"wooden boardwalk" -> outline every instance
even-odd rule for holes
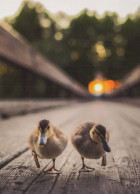
[[[108,102],[102,101],[94,101],[96,102],[79,103],[69,106],[62,107],[58,109],[35,113],[22,116],[17,116],[0,122],[0,194],[45,194],[49,193],[58,194],[68,194],[66,193],[75,194],[122,194],[127,193],[140,194],[140,114],[140,108],[121,103]],[[56,167],[62,171],[62,174],[58,175],[49,175],[42,172],[50,166],[51,162],[50,160],[40,160],[41,168],[37,169],[34,163],[32,155],[28,149],[27,140],[28,135],[36,126],[38,121],[43,118],[50,119],[54,125],[58,126],[69,136],[72,131],[81,123],[88,121],[92,121],[99,122],[107,127],[110,131],[110,145],[112,152],[107,154],[107,166],[105,167],[100,166],[101,160],[85,160],[86,164],[92,167],[96,167],[94,171],[88,173],[86,172],[78,173],[78,170],[81,166],[81,161],[80,157],[74,149],[69,141],[68,145],[63,154],[58,157],[56,161]]]
[[[67,100],[61,99],[63,100],[53,99],[55,100],[50,99],[44,100],[46,99],[37,100],[33,100],[27,99],[25,100],[0,100],[0,117],[3,118],[7,118],[18,115],[21,115],[34,112],[38,112],[44,110],[52,109],[64,106],[67,106],[67,104],[71,105],[79,101],[75,100]]]

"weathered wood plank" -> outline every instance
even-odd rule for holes
[[[77,173],[77,171],[81,166],[81,162],[80,157],[72,147],[69,141],[68,146],[61,157],[59,157],[56,164],[57,168],[62,170],[62,175],[50,175],[42,173],[42,170],[48,168],[48,162],[45,160],[41,160],[41,170],[36,169],[33,159],[29,152],[23,154],[11,162],[1,170],[0,174],[2,175],[2,183],[3,187],[1,192],[7,194],[11,192],[16,193],[40,193],[44,194],[49,193],[81,193],[79,194],[86,193],[117,193],[115,194],[133,193],[138,194],[140,191],[140,161],[139,148],[140,144],[139,135],[139,128],[135,125],[127,120],[124,120],[120,114],[119,110],[125,111],[124,107],[121,104],[117,103],[116,104],[107,102],[97,102],[93,103],[81,104],[79,111],[65,122],[65,127],[61,126],[68,136],[71,132],[76,126],[80,123],[87,121],[92,121],[99,122],[105,125],[111,131],[110,144],[112,149],[112,153],[107,155],[108,164],[107,167],[100,167],[100,160],[86,160],[86,164],[90,166],[95,167],[95,170],[89,173]],[[129,111],[134,111],[133,106]],[[137,110],[137,113],[140,113],[140,110]]]
[[[42,170],[44,170],[47,165],[48,168],[48,161],[46,160],[40,160],[41,162],[41,170],[36,168],[32,157],[31,154],[32,153],[27,152],[26,153],[22,155],[18,158],[9,163],[9,164],[2,169],[0,173],[2,181],[1,186],[1,191],[4,192],[11,193],[9,192],[20,193],[25,192],[32,183],[36,180],[38,176],[44,179],[45,174],[41,175]],[[56,164],[57,168],[59,168],[61,169],[66,162],[67,158],[68,157],[70,153],[68,149],[67,149],[61,158],[61,156],[60,155]],[[68,136],[68,131],[71,130],[72,122],[73,124],[74,120],[78,120],[78,119],[74,113],[73,117],[69,117],[69,118],[65,124],[61,124],[61,127],[65,125],[65,129],[67,129],[66,133]],[[47,180],[51,180],[56,177],[54,175],[50,178],[49,176],[47,179]],[[21,173],[23,166],[25,167],[26,165],[25,171]],[[80,112],[81,111],[77,112],[76,110],[78,116]],[[10,186],[7,186],[7,183],[10,184]],[[14,179],[13,181],[13,177],[17,177]],[[69,111],[71,110],[70,108]],[[12,187],[11,185],[12,183]]]
[[[118,98],[114,98],[113,101],[113,102],[117,102],[117,103],[121,102],[123,104],[135,106],[139,108],[140,108],[140,97],[132,97],[134,98],[130,97],[116,97]]]
[[[93,171],[89,173],[76,173],[79,169],[81,165],[81,161],[79,156],[76,152],[72,154],[67,162],[67,166],[64,167],[64,172],[66,173],[62,177],[58,177],[56,184],[51,188],[51,193],[83,193],[81,194],[88,193],[117,193],[121,193],[123,194],[125,191],[121,184],[118,172],[118,169],[116,168],[112,154],[108,154],[108,166],[105,168],[100,166],[101,160],[87,160],[86,163],[90,166],[95,167],[95,171]],[[90,112],[88,112],[88,118],[85,118],[87,116],[85,115],[84,115],[84,119],[88,119],[93,120],[99,122],[104,122],[105,120],[105,111],[102,111],[102,113],[97,115],[97,108],[101,108],[102,104],[99,103],[98,105],[93,104],[93,108],[90,104],[88,108],[86,109]],[[32,185],[30,189],[27,193],[32,193],[32,188],[36,188],[37,190],[37,186]],[[47,189],[45,182],[43,186]],[[39,186],[38,184],[38,188],[40,188]],[[109,115],[106,116],[110,116],[110,113]]]
[[[140,133],[139,128],[132,123],[126,120],[127,121],[125,121],[122,116],[118,121],[119,124],[118,125],[121,129],[121,133],[119,133],[120,137],[118,135],[118,139],[119,145],[116,145],[116,146],[113,153],[114,153],[114,158],[118,167],[118,171],[121,181],[122,185],[126,188],[131,188],[135,193],[139,193],[140,191],[140,156],[139,152],[140,142]]]
[[[122,106],[122,104],[117,103],[111,106],[112,110],[112,115],[114,112],[115,116],[116,124],[113,123],[115,122],[110,122],[110,126],[111,126],[115,129],[113,134],[116,141],[116,144],[114,144],[113,149],[113,154],[115,162],[117,165],[119,175],[121,182],[121,183],[127,190],[127,192],[139,193],[140,191],[140,156],[139,152],[140,142],[139,136],[140,138],[140,133],[139,126],[134,124],[131,120],[131,116],[128,114],[134,112],[132,111],[136,111],[139,116],[140,114],[140,110],[135,107],[129,106]],[[129,115],[129,119],[127,120],[123,118],[119,111],[122,110],[120,111],[125,113],[123,114]],[[119,133],[117,132],[119,129]],[[138,120],[137,116],[135,119],[137,118]]]
[[[100,114],[100,122],[108,124],[112,129],[111,128],[112,135],[111,139],[113,158],[111,167],[109,162],[108,164],[108,168],[104,171],[103,170],[100,166],[101,172],[97,167],[94,175],[90,177],[86,175],[81,174],[81,177],[73,175],[74,174],[70,173],[68,182],[65,183],[65,187],[65,191],[59,193],[93,193],[91,192],[98,193],[139,193],[140,191],[140,167],[138,157],[135,157],[132,160],[132,152],[134,157],[133,148],[134,149],[138,148],[140,144],[138,134],[136,133],[129,128],[126,127],[130,124],[126,121],[120,119],[120,115],[114,111],[113,112],[112,106],[110,103],[111,107],[105,106],[102,104],[104,107],[105,111],[101,111]],[[60,183],[54,188],[53,193],[54,193],[61,188],[61,192],[62,190],[62,182],[60,178]],[[123,161],[125,160],[125,162],[126,166],[124,168],[124,165],[121,166],[116,157]],[[130,152],[130,150],[132,138],[136,140],[135,144],[131,150]],[[124,125],[125,132],[124,130],[121,134],[121,129]],[[110,113],[109,115],[108,113],[108,108],[111,108]],[[128,129],[130,129],[128,133],[129,138],[128,140],[127,133]],[[98,107],[100,111],[101,110],[99,105],[98,103]],[[124,145],[122,148],[121,143],[121,141]],[[93,176],[96,180],[97,181],[93,181]],[[124,133],[125,134],[125,138],[123,138]],[[138,150],[137,149],[137,154],[139,154]],[[133,136],[131,133],[129,132],[133,132]],[[89,164],[90,164],[91,167],[91,161]],[[113,116],[112,118],[112,114],[114,114]],[[131,151],[131,155],[130,157],[130,153]],[[136,127],[135,130],[137,131]],[[111,157],[111,155],[108,156]],[[117,104],[116,107],[118,106]],[[107,122],[110,121],[112,122]],[[134,136],[136,135],[137,137]],[[126,156],[127,153],[127,158]],[[89,178],[84,178],[87,177]]]
[[[118,113],[120,116],[122,118],[128,122],[139,127],[140,127],[140,119],[139,121],[140,115],[140,110],[139,106],[135,107],[130,106],[132,105],[128,105],[121,103],[117,103],[118,106],[114,106],[116,107],[115,110],[116,111],[118,111]]]
[[[21,193],[26,189],[26,185],[27,181],[29,183],[27,185],[32,183],[32,181],[37,177],[35,176],[39,176],[39,172],[41,172],[45,167],[45,166],[49,164],[43,160],[40,161],[42,168],[40,169],[35,168],[35,164],[34,163],[33,158],[31,158],[31,154],[30,151],[28,151],[10,163],[5,167],[4,166],[4,170],[1,170],[1,179],[0,183],[1,187],[1,193]]]
[[[29,99],[25,100],[9,100],[11,101],[5,100],[1,100],[0,103],[0,116],[3,118],[11,117],[12,116],[24,114],[28,113],[35,112],[43,110],[50,110],[48,109],[64,106],[72,105],[77,101],[75,100],[55,100],[36,100]]]
[[[61,127],[62,126],[66,125],[68,121],[73,119],[79,112],[81,108],[82,107],[74,105],[78,108],[76,109],[73,107],[64,107],[60,109],[50,110],[50,111],[33,114],[26,115],[24,116],[15,117],[11,119],[4,121],[6,120],[1,121],[0,126],[0,147],[2,151],[0,151],[0,168],[2,167],[14,158],[16,157],[28,149],[27,140],[27,138],[29,134],[32,130],[36,128],[38,121],[44,118],[50,119],[54,124]]]
[[[107,192],[115,193],[115,191],[120,193],[124,193],[124,190],[121,185],[120,180],[117,169],[114,164],[114,161],[112,155],[108,156],[110,157],[108,161],[108,168],[104,168],[100,166],[100,160],[87,160],[89,165],[95,167],[95,171],[88,173],[77,173],[77,172],[81,166],[81,160],[79,155],[74,151],[72,151],[64,167],[63,168],[64,173],[60,176],[54,178],[54,179],[51,185],[46,179],[41,185],[37,183],[40,181],[40,177],[38,177],[28,190],[27,193],[36,193],[41,192],[42,194],[45,190],[45,193],[93,193],[91,192],[100,193],[109,193]],[[99,122],[101,118],[97,113],[99,106],[95,104],[92,107],[90,102],[84,109],[82,113],[81,114],[81,122],[87,121],[87,119],[92,120]]]

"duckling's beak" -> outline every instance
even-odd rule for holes
[[[45,136],[46,136],[45,133],[46,132],[42,132],[40,133],[39,142],[38,140],[39,145],[45,145],[47,142],[47,140]]]
[[[108,144],[106,139],[104,137],[102,140],[104,150],[107,152],[111,152],[111,150]]]

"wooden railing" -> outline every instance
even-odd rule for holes
[[[137,84],[140,83],[140,65],[138,65],[135,69],[125,76],[120,82],[121,83],[120,87],[116,89],[112,92],[111,96],[115,96],[120,95],[126,91],[132,88]]]
[[[67,74],[61,69],[50,61],[45,57],[29,45],[23,38],[20,34],[13,30],[13,28],[7,24],[1,22],[0,27],[0,59],[6,60],[6,61],[11,63],[9,64],[14,64],[31,71],[39,75],[40,76],[50,80],[50,81],[54,82],[67,90],[79,96],[84,97],[90,97],[88,90],[75,80]]]

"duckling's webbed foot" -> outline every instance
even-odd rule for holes
[[[85,166],[80,169],[79,172],[90,172],[94,170],[94,168],[91,168],[85,165]]]
[[[61,172],[55,168],[55,159],[53,159],[53,166],[45,171],[43,172],[50,174],[60,174]]]
[[[33,150],[32,153],[33,157],[34,155],[34,160],[37,167],[40,168],[40,166],[37,155]]]
[[[43,172],[50,174],[60,174],[61,172],[53,167],[51,167],[51,168]]]
[[[102,161],[101,166],[106,166],[107,162],[106,161],[106,154],[104,154],[103,158],[102,156]]]
[[[79,172],[90,172],[96,169],[86,166],[84,162],[84,158],[82,157],[81,156],[82,161],[82,165],[83,165],[81,169],[80,168]]]

